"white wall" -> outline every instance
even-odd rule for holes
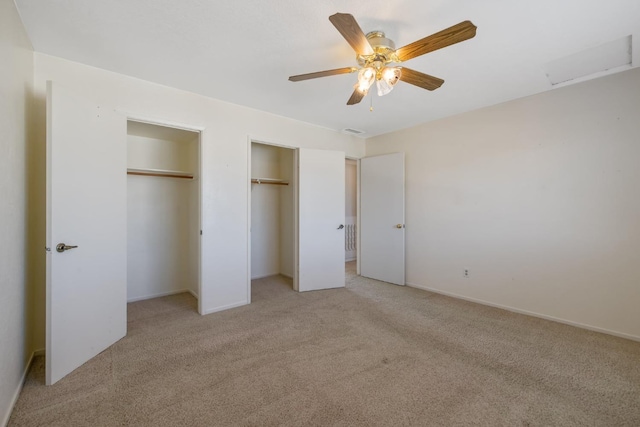
[[[567,321],[640,339],[640,200],[638,187],[640,182],[640,68],[366,140],[368,155],[405,151],[406,155],[406,280],[412,285]],[[463,269],[468,269],[470,278],[463,278]]]
[[[195,153],[192,146],[197,144],[197,133],[188,132],[195,135],[195,140],[187,142],[157,139],[157,138],[128,135],[127,156],[127,165],[129,168],[152,169],[161,169],[182,172],[195,172],[195,168],[197,164],[197,157],[193,158]]]
[[[247,264],[248,256],[248,142],[249,137],[288,146],[326,149],[343,151],[350,157],[361,157],[364,152],[364,141],[338,132],[194,94],[42,54],[36,53],[34,82],[36,94],[38,121],[36,147],[38,164],[44,164],[45,82],[51,80],[82,93],[100,103],[134,115],[204,128],[202,135],[202,180],[203,230],[202,243],[203,261],[202,272],[203,292],[199,299],[206,313],[245,304],[248,300],[247,281],[249,268]],[[38,281],[36,315],[36,343],[42,347],[44,342],[44,279]],[[44,172],[37,166],[33,171],[37,189],[44,188]],[[44,259],[35,267],[38,277],[44,278]],[[41,228],[45,217],[40,215],[34,225]],[[44,244],[44,233],[35,240],[36,245]],[[44,192],[41,192],[40,203],[44,205]]]
[[[127,180],[127,300],[132,301],[186,291],[192,291],[197,294],[197,264],[193,262],[198,255],[199,225],[198,216],[198,162],[197,151],[198,133],[184,131],[186,140],[167,140],[128,134],[128,167],[136,169],[163,169],[188,172],[195,174],[195,180],[149,176],[128,175]]]
[[[22,383],[22,379],[32,351],[29,333],[29,298],[27,270],[27,232],[29,202],[27,169],[31,119],[31,102],[33,78],[33,52],[13,2],[9,0],[0,0],[0,57],[2,61],[0,68],[0,127],[2,135],[0,139],[0,235],[3,242],[0,246],[0,287],[2,294],[0,298],[0,425],[5,425]],[[42,244],[40,251],[44,253]]]

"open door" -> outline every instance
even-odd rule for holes
[[[95,104],[49,81],[47,87],[47,139],[46,296],[46,384],[53,384],[126,335],[126,256],[127,252],[126,189],[126,117],[117,114],[111,109]]]
[[[345,152],[308,149],[298,149],[298,194],[298,291],[305,291],[345,287],[344,259],[345,255],[344,232],[345,204]]]
[[[361,158],[361,169],[360,254],[360,275],[367,277],[399,285],[405,285],[405,249],[404,210],[404,153],[394,153],[392,154]]]

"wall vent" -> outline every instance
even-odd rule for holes
[[[344,133],[355,135],[360,135],[365,133],[364,131],[355,129],[347,128],[346,128],[341,131]]]

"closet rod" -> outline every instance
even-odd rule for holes
[[[194,178],[193,174],[189,173],[176,171],[156,169],[135,169],[127,168],[127,175],[153,176],[158,177],[168,177],[175,178],[192,179]]]
[[[282,185],[289,185],[289,183],[285,181],[272,179],[260,178],[253,178],[252,180],[251,178],[251,183],[261,184]]]

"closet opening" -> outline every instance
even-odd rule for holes
[[[250,146],[250,169],[251,175],[250,196],[250,278],[249,297],[251,301],[273,298],[297,289],[295,277],[296,255],[296,217],[295,213],[296,205],[295,150],[289,148],[251,141]]]
[[[200,292],[200,258],[201,212],[200,157],[200,132],[138,121],[128,120],[127,125],[127,303],[148,300],[143,304],[130,305],[129,316],[136,308],[157,312],[152,306],[164,311],[174,309],[198,311],[198,296]]]
[[[357,259],[357,243],[358,239],[357,226],[357,161],[352,159],[346,159],[345,162],[345,263],[353,262],[354,264]]]

